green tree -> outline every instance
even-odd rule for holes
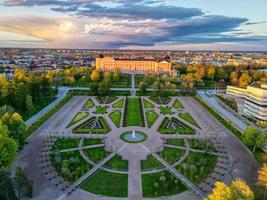
[[[27,127],[22,118],[18,113],[14,113],[10,118],[8,126],[8,130],[9,129],[11,133],[10,136],[16,140],[17,140],[20,145],[23,145],[25,138],[26,140],[26,135]]]
[[[104,79],[99,85],[98,91],[98,95],[103,96],[105,96],[109,94],[110,90],[110,88],[108,84]]]
[[[147,86],[145,82],[143,81],[141,81],[138,86],[139,89],[141,93],[145,93],[147,88]]]
[[[222,67],[220,67],[217,72],[216,77],[217,80],[226,80],[228,76],[228,75]]]
[[[267,134],[266,131],[261,131],[256,129],[256,128],[250,126],[246,128],[246,129],[242,135],[242,140],[243,138],[244,143],[253,149],[253,152],[255,152],[257,148],[262,148],[266,143],[267,138]]]
[[[27,178],[27,177],[23,171],[19,166],[16,170],[15,176],[14,179],[14,183],[18,196],[19,200],[20,199],[27,197],[25,198],[32,198],[33,190],[33,182]]]
[[[26,97],[26,102],[25,102],[27,110],[31,115],[35,113],[36,110],[32,100],[32,96],[28,95]]]

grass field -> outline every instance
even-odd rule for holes
[[[137,98],[129,98],[128,100],[126,122],[127,126],[140,126],[141,122],[140,114],[141,116],[139,101]]]
[[[95,194],[98,194],[110,197],[127,197],[128,191],[128,175],[123,174],[111,173],[103,170],[99,170],[92,176],[87,179],[81,186],[82,189],[91,192]]]
[[[172,164],[179,160],[180,160],[180,158],[184,153],[184,151],[179,149],[174,148],[170,148],[166,147],[160,152],[159,151],[159,155],[166,161],[170,164]]]
[[[149,111],[145,112],[147,122],[147,126],[150,128],[154,123],[158,117],[157,113],[156,113],[153,111]]]
[[[147,160],[142,160],[141,163],[141,168],[142,170],[149,169],[159,168],[163,166],[157,159],[150,155],[147,157]]]
[[[146,109],[151,109],[155,107],[153,104],[144,99],[143,102],[145,110]]]
[[[86,109],[89,109],[94,107],[94,104],[92,100],[90,99],[89,99],[84,106]]]
[[[105,107],[99,106],[101,107],[97,107],[96,110],[96,114],[105,114],[107,111],[107,107],[103,106]]]
[[[164,115],[167,115],[172,113],[171,109],[168,107],[160,106],[160,113]]]
[[[183,108],[183,107],[182,103],[178,100],[176,99],[174,103],[173,102],[173,107],[177,109],[179,109]]]
[[[193,125],[199,128],[201,127],[197,124],[197,123],[192,117],[189,113],[180,113],[179,116],[180,117]]]
[[[121,170],[128,170],[128,161],[126,160],[122,160],[121,156],[115,155],[112,159],[105,164],[105,166],[109,167],[110,168]]]
[[[75,124],[85,118],[89,115],[88,112],[81,112],[77,113],[77,114],[72,120],[69,124],[68,127],[69,127]]]
[[[114,111],[116,112],[112,112],[109,116],[110,118],[116,126],[117,127],[119,128],[120,127],[121,117],[121,112],[119,111]]]
[[[143,196],[149,198],[153,197],[168,196],[177,194],[186,191],[187,189],[181,182],[171,175],[168,171],[164,171],[164,172],[157,173],[147,174],[142,175]]]
[[[122,109],[123,107],[124,99],[122,99],[118,101],[111,106],[115,109]]]

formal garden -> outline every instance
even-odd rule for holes
[[[207,180],[214,171],[218,162],[219,153],[215,143],[208,139],[198,139],[194,137],[201,128],[195,119],[186,110],[182,103],[177,98],[145,97],[91,97],[86,100],[78,113],[74,113],[66,128],[73,133],[59,136],[51,136],[46,145],[44,160],[47,160],[47,151],[51,162],[42,161],[42,169],[49,180],[57,180],[56,184],[64,192],[73,192],[72,185],[94,194],[109,197],[129,197],[131,193],[131,187],[128,182],[139,177],[143,196],[149,198],[175,195],[192,189],[184,180],[188,180],[197,187]],[[133,157],[143,156],[134,162],[140,162],[135,166],[140,166],[140,174],[131,175]],[[56,170],[56,177],[48,168]],[[174,139],[178,135],[185,139]],[[140,153],[132,154],[133,150]],[[159,145],[154,150],[153,145]],[[142,138],[138,141],[139,133]],[[219,174],[224,175],[220,170]],[[171,136],[173,139],[167,138]]]

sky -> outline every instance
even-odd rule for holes
[[[159,50],[222,50],[267,51],[267,0],[225,0],[221,1],[203,0],[0,0],[0,47],[54,48],[110,49],[136,49]]]

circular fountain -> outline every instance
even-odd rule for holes
[[[140,143],[146,140],[147,139],[147,135],[139,131],[136,131],[132,130],[134,131],[129,131],[125,132],[122,134],[121,134],[120,138],[124,141],[128,143]]]

